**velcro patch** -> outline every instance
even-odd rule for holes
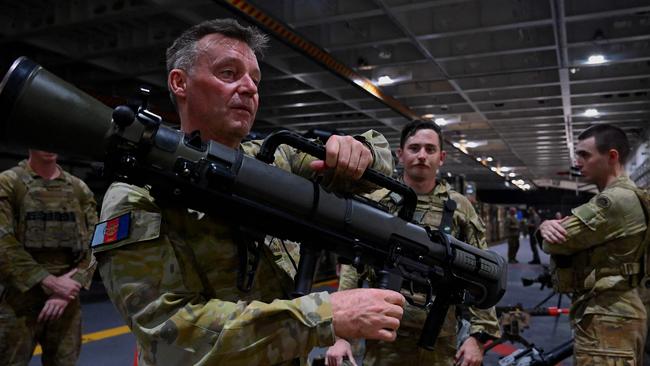
[[[131,213],[127,211],[127,213],[97,224],[95,228],[91,244],[91,247],[96,247],[116,242],[127,238],[129,235],[131,223]]]

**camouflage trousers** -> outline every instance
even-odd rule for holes
[[[574,365],[579,366],[595,365],[620,366],[636,366],[643,365],[643,350],[647,331],[645,319],[636,319],[595,314],[583,315],[581,320],[574,325],[575,332],[574,355]]]
[[[509,236],[508,239],[508,258],[509,262],[515,262],[516,260],[516,256],[520,245],[518,236]]]
[[[413,332],[408,336],[399,336],[394,342],[366,341],[366,350],[363,365],[374,366],[404,365],[413,366],[453,366],[456,352],[456,336],[443,336],[437,338],[434,351],[428,351],[422,348],[418,347],[417,342],[419,338],[419,333]]]
[[[75,365],[79,356],[81,344],[81,318],[80,303],[78,298],[70,302],[59,320],[41,324],[36,321],[44,302],[43,297],[38,295],[38,299],[30,298],[24,294],[19,294],[18,299],[4,298],[0,304],[0,365],[7,366],[27,366],[38,343],[42,348],[42,365],[47,366],[60,366]],[[37,301],[41,306],[36,306]]]

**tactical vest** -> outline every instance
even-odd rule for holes
[[[27,250],[60,249],[69,249],[73,252],[81,252],[88,248],[83,239],[88,237],[84,214],[80,202],[83,196],[83,191],[67,172],[62,171],[63,179],[51,180],[35,179],[23,168],[19,166],[11,169],[17,174],[20,181],[15,187],[16,193],[15,207],[16,217],[16,237],[24,246]]]
[[[626,279],[631,288],[638,286],[644,274],[643,263],[648,259],[647,252],[648,242],[650,238],[649,225],[645,231],[620,238],[613,239],[603,245],[596,246],[579,252],[573,255],[551,255],[551,270],[553,278],[554,290],[560,293],[571,293],[588,291],[594,288],[597,281],[605,277],[614,276],[621,276]],[[648,214],[650,206],[650,200],[645,201],[639,194],[639,190],[635,190],[645,214],[646,221],[648,225]]]
[[[465,241],[465,238],[458,238],[459,230],[453,226],[453,216],[456,205],[454,200],[453,200],[448,193],[445,197],[446,199],[439,202],[433,200],[431,196],[427,196],[427,202],[424,202],[419,198],[417,204],[413,217],[414,222],[421,226],[426,226],[435,229],[439,229],[444,215],[445,217],[445,204],[446,200],[454,201],[454,208],[447,213],[452,224],[447,230],[442,230],[460,240]],[[393,210],[397,211],[402,206],[402,198],[396,193],[392,192],[389,196]]]

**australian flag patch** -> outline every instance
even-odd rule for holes
[[[129,212],[124,214],[97,224],[95,228],[91,244],[91,247],[95,247],[112,243],[119,241],[128,237],[131,223],[131,213]]]

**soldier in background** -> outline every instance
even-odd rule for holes
[[[575,334],[574,357],[575,365],[642,365],[643,348],[647,330],[646,325],[647,314],[637,290],[642,274],[642,257],[647,244],[647,222],[642,204],[648,209],[648,202],[640,199],[644,197],[625,173],[624,164],[630,152],[629,144],[624,131],[614,126],[601,124],[590,127],[579,135],[576,150],[577,159],[576,164],[587,181],[596,185],[599,191],[589,202],[573,209],[572,214],[560,220],[547,220],[541,224],[538,232],[543,239],[543,249],[551,255],[551,266],[555,290],[561,293],[573,293],[570,315]]]
[[[335,334],[346,337],[394,340],[405,298],[397,292],[378,289],[359,289],[331,295],[326,292],[313,293],[291,300],[279,300],[288,296],[283,282],[286,272],[277,266],[273,254],[264,243],[249,241],[240,226],[215,215],[189,210],[181,205],[168,205],[155,199],[146,188],[115,182],[104,196],[101,218],[109,225],[128,229],[120,240],[105,240],[99,225],[93,243],[101,276],[110,298],[137,339],[139,351],[139,365],[261,365],[294,363],[298,357],[306,357],[313,347],[332,345]],[[212,140],[252,156],[259,151],[261,141],[241,142],[251,129],[259,104],[258,86],[262,77],[256,54],[264,48],[268,38],[252,27],[244,27],[232,19],[216,19],[197,24],[181,34],[167,51],[168,86],[180,117],[182,131],[188,133],[199,132],[204,141]],[[283,144],[276,152],[275,163],[279,168],[309,177],[325,170],[332,173],[322,181],[333,190],[365,190],[373,188],[358,181],[367,167],[386,173],[392,169],[388,144],[384,137],[373,131],[367,131],[362,142],[350,136],[331,136],[325,144],[326,160],[320,161]]]
[[[38,341],[43,348],[42,360],[44,365],[75,365],[80,352],[81,338],[81,314],[79,294],[80,287],[89,288],[95,265],[89,246],[92,230],[97,221],[96,203],[93,195],[85,183],[60,168],[57,164],[57,154],[29,149],[29,160],[20,162],[18,166],[0,173],[0,274],[1,284],[4,289],[0,303],[0,365],[28,365]]]
[[[541,222],[541,219],[534,207],[529,207],[528,212],[527,227],[531,250],[533,255],[533,259],[528,264],[541,264],[540,257],[538,247],[537,239],[535,233]]]
[[[414,220],[424,227],[439,229],[443,216],[443,207],[448,199],[456,202],[457,208],[453,211],[450,234],[459,239],[482,249],[487,249],[484,224],[477,214],[468,199],[452,189],[446,181],[436,181],[436,175],[447,154],[442,148],[442,131],[434,122],[414,121],[404,127],[401,134],[400,147],[397,152],[399,158],[404,167],[403,182],[412,188],[419,195]],[[469,321],[469,333],[457,341],[457,315],[455,307],[450,308],[439,336],[436,341],[434,352],[416,346],[427,314],[424,309],[407,304],[397,339],[394,343],[367,341],[363,365],[407,365],[412,366],[439,365],[480,366],[483,358],[483,343],[500,335],[495,309],[482,310],[471,307],[466,310]],[[353,363],[349,341],[340,338],[336,344],[327,351],[327,365],[334,366],[341,364],[343,357],[347,356]],[[343,265],[341,269],[339,290],[360,287],[360,282],[364,279],[353,266]],[[369,196],[374,200],[378,201],[395,214],[401,207],[401,197],[383,188]],[[374,283],[374,274],[372,270],[367,275],[369,282]]]
[[[516,208],[512,207],[508,210],[506,218],[505,225],[505,233],[507,238],[508,244],[508,263],[518,263],[516,257],[520,244],[519,242],[520,226],[519,222],[516,216]]]

